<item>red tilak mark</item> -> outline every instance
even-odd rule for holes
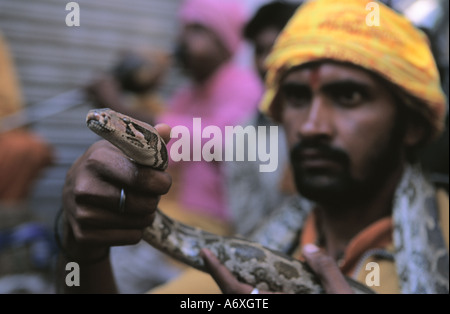
[[[310,85],[313,91],[314,91],[319,87],[320,73],[320,68],[313,68],[310,73]]]

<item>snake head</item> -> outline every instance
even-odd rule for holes
[[[166,170],[168,163],[168,154],[164,141],[159,135],[155,128],[148,124],[125,115],[108,108],[94,109],[89,111],[86,117],[86,122],[89,129],[110,142],[120,149],[131,159],[139,164],[148,166],[162,170]]]
[[[86,123],[89,129],[102,137],[105,132],[109,133],[115,131],[111,124],[112,119],[110,113],[112,109],[106,108],[101,109],[94,109],[89,111],[86,117]]]

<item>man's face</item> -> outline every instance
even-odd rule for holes
[[[254,38],[254,60],[256,68],[261,78],[264,80],[266,75],[267,69],[265,63],[265,61],[271,50],[281,30],[273,26],[269,26],[260,31]]]
[[[392,95],[378,79],[363,70],[345,65],[330,63],[323,63],[312,67],[294,69],[285,76],[280,85],[280,99],[283,105],[282,121],[286,131],[288,143],[291,150],[291,159],[298,191],[303,195],[319,203],[344,204],[367,200],[372,190],[377,189],[399,164],[402,146],[400,131],[396,128],[397,116],[397,107]]]
[[[199,24],[189,24],[184,26],[179,39],[179,58],[184,68],[196,79],[202,80],[207,78],[216,68],[229,58],[229,53],[213,31]]]

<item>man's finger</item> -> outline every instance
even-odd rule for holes
[[[249,293],[253,288],[249,285],[239,282],[233,275],[217,258],[212,252],[207,249],[202,249],[200,253],[210,274],[219,286],[223,293],[228,294],[244,294]]]
[[[335,262],[330,256],[326,254],[313,244],[306,244],[303,249],[303,254],[307,263],[320,278],[326,292],[330,294],[350,294],[354,293],[353,291],[347,282],[344,276]]]

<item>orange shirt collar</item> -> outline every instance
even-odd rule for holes
[[[357,234],[349,243],[344,253],[344,256],[339,263],[342,273],[350,276],[358,262],[365,252],[372,249],[381,248],[385,248],[392,243],[392,236],[393,226],[391,217],[385,217],[373,223]],[[305,244],[312,243],[318,243],[318,232],[316,228],[316,221],[315,212],[313,211],[308,217],[305,222],[303,230],[301,234],[301,239],[300,243],[302,248]],[[303,257],[297,256],[301,259]]]

